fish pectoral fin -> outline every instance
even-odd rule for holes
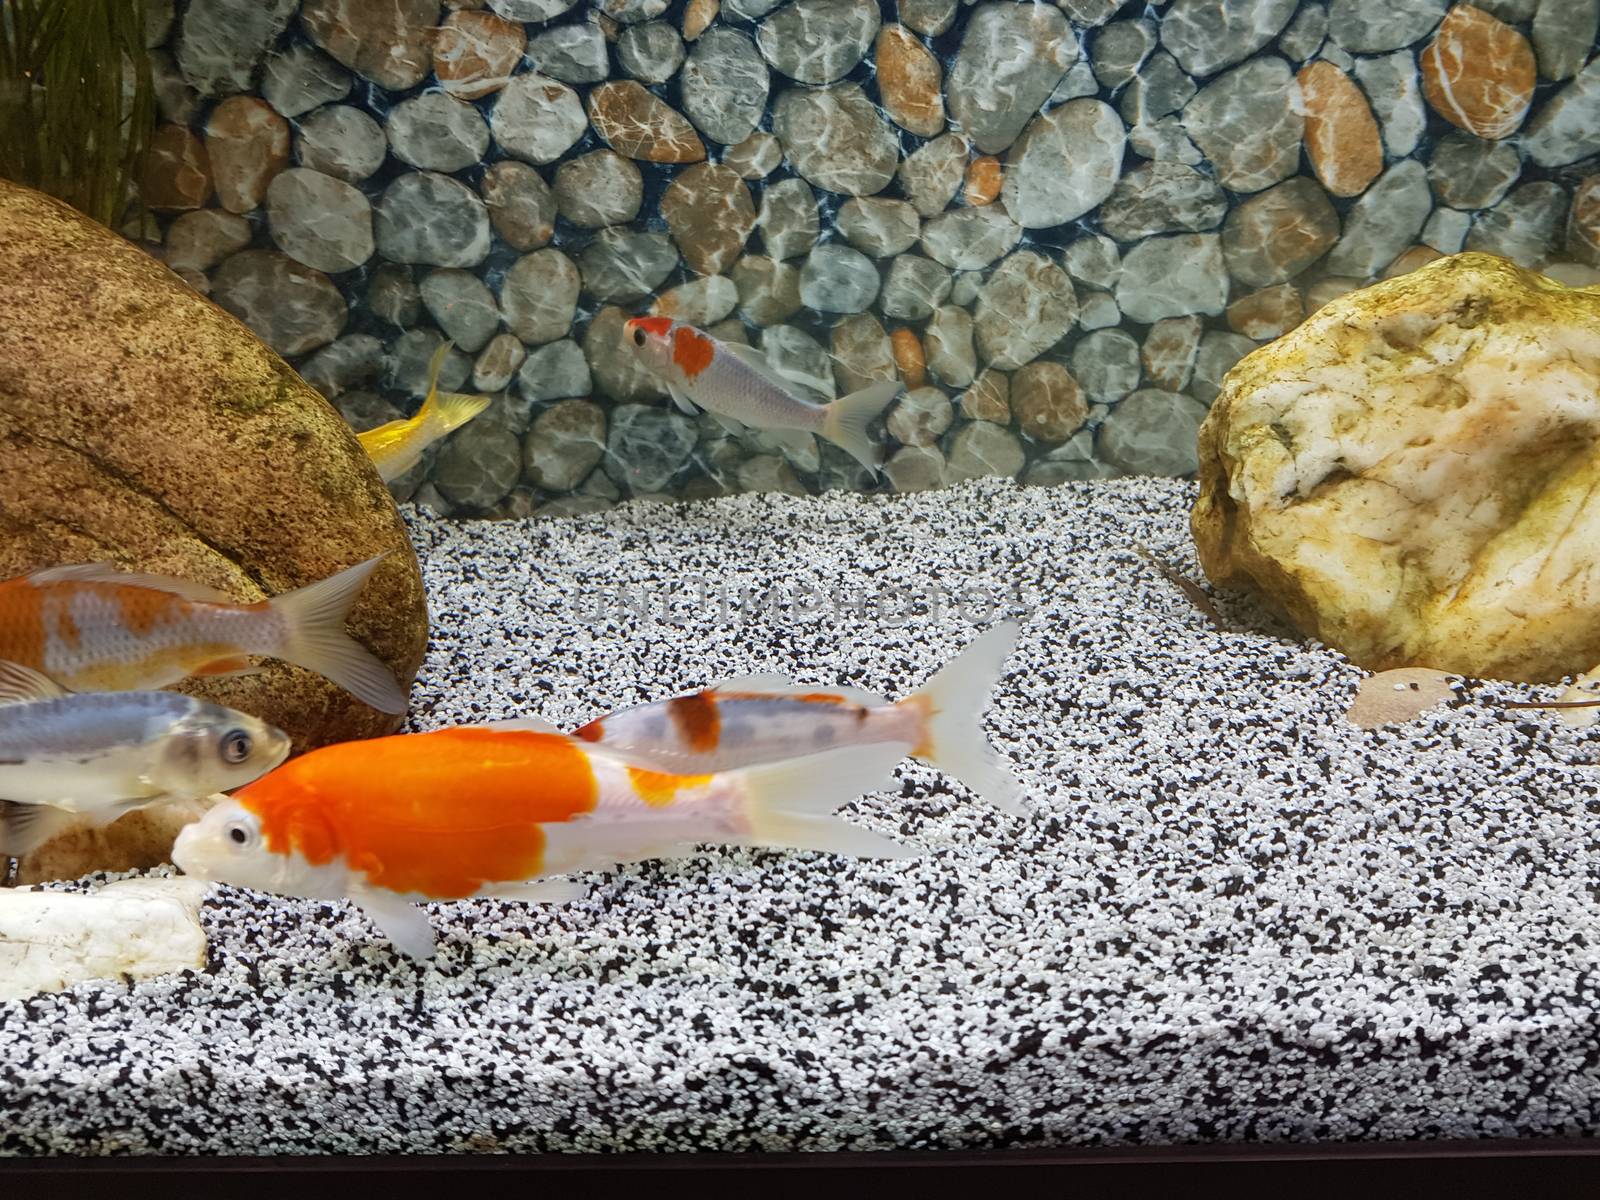
[[[740,422],[732,418],[712,411],[712,416],[723,429],[736,436],[742,434],[745,430],[745,426]]]
[[[479,723],[474,727],[509,732],[518,731],[557,734],[565,737],[570,735],[553,724],[539,717],[530,716],[497,721]]]
[[[478,892],[480,896],[522,903],[562,904],[581,900],[587,897],[590,889],[585,884],[564,880],[539,880],[516,884],[501,884],[487,885]]]
[[[425,911],[396,894],[365,887],[352,887],[349,897],[402,955],[419,960],[432,959],[435,949],[435,934]]]
[[[26,703],[59,698],[69,694],[67,690],[43,674],[22,664],[6,660],[0,660],[0,704]]]
[[[72,582],[114,584],[120,586],[144,587],[171,593],[191,601],[214,604],[235,605],[240,602],[223,591],[191,580],[124,570],[109,561],[53,567],[31,573],[27,578],[36,585]]]
[[[683,412],[691,416],[699,415],[699,409],[686,395],[679,387],[669,385],[668,390],[673,403]]]
[[[0,799],[0,860],[7,857],[22,858],[44,845],[77,821],[77,815],[49,805],[30,804]]]

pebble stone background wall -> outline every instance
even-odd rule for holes
[[[161,121],[142,191],[151,211],[130,233],[257,332],[362,429],[416,409],[432,351],[451,338],[442,386],[496,394],[495,405],[394,485],[397,494],[458,515],[595,511],[630,496],[700,497],[740,490],[922,489],[990,473],[1042,484],[1128,473],[1179,475],[1195,469],[1194,433],[1229,366],[1337,294],[1465,246],[1578,279],[1600,278],[1600,0],[1310,0],[1061,0],[1058,4],[932,0],[150,0]],[[644,310],[672,313],[848,389],[898,374],[909,390],[885,418],[886,478],[877,484],[831,444],[800,455],[677,413],[619,350],[623,319]]]

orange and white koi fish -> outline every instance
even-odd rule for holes
[[[381,478],[386,482],[396,479],[415,465],[427,447],[477,416],[491,403],[490,396],[437,392],[438,375],[453,343],[447,342],[438,347],[430,362],[427,394],[419,411],[412,418],[392,421],[357,435],[362,446],[377,468]]]
[[[407,699],[384,664],[345,632],[344,621],[361,588],[381,560],[380,555],[312,585],[257,603],[239,603],[218,590],[187,580],[122,571],[109,562],[47,568],[0,584],[0,659],[27,666],[73,692],[160,689],[193,675],[212,676],[253,673],[249,655],[271,655],[319,673],[381,712],[405,712]]]
[[[852,798],[887,785],[903,745],[854,748],[730,773],[675,775],[650,770],[529,720],[341,743],[305,754],[244,788],[181,831],[173,848],[173,862],[197,878],[298,897],[353,900],[403,954],[426,959],[434,950],[433,930],[418,902],[488,897],[554,904],[583,897],[581,885],[543,877],[689,853],[700,843],[820,850],[861,857],[908,857],[919,851],[828,815]]]
[[[626,709],[590,722],[573,732],[575,737],[667,772],[718,772],[775,761],[828,748],[895,742],[909,745],[911,756],[947,772],[1007,814],[1021,815],[1021,785],[1003,768],[980,726],[982,711],[1017,640],[1018,624],[1005,621],[981,635],[915,694],[894,704],[855,688],[798,685],[781,676],[763,675],[728,681],[696,693]]]
[[[795,391],[799,376],[787,376],[756,350],[736,343],[721,342],[686,324],[661,316],[632,318],[624,325],[626,340],[637,360],[667,389],[677,407],[692,415],[702,408],[736,432],[744,425],[774,433],[782,444],[809,449],[811,435],[816,433],[844,449],[869,470],[878,471],[879,448],[868,438],[867,427],[899,393],[903,385],[896,381],[881,382],[821,406],[803,398]]]

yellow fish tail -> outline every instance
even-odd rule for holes
[[[381,479],[387,483],[403,475],[417,463],[428,446],[479,415],[492,401],[487,396],[437,392],[437,379],[453,343],[447,341],[441,344],[430,360],[427,395],[421,408],[412,418],[391,422],[356,436],[377,468]]]

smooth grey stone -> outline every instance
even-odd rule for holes
[[[924,224],[921,247],[928,256],[948,267],[959,270],[976,270],[988,266],[1010,251],[1021,238],[1021,229],[1005,212],[1000,204],[974,208],[960,208],[943,213]]]
[[[832,83],[844,77],[866,56],[882,22],[877,0],[795,0],[773,11],[759,26],[756,40],[761,53],[774,69],[804,84],[821,85]]]
[[[586,22],[552,27],[528,39],[525,58],[535,70],[568,84],[601,82],[607,78],[609,61],[605,39],[598,26]]]
[[[291,168],[276,175],[267,189],[266,206],[272,239],[279,249],[298,261],[319,270],[335,273],[357,268],[372,256],[374,245],[371,207],[365,196],[352,185],[308,168]]]
[[[561,493],[570,492],[586,479],[604,456],[607,444],[607,423],[604,408],[586,399],[564,399],[544,410],[535,417],[523,444],[523,476],[530,483],[546,491]]]
[[[534,347],[566,337],[575,317],[580,289],[579,271],[570,258],[558,249],[544,248],[518,258],[506,272],[499,291],[500,312],[508,329],[527,346]]]
[[[1600,56],[1595,56],[1573,81],[1553,96],[1526,127],[1523,142],[1524,148],[1533,161],[1544,167],[1564,165],[1600,151]]]
[[[618,60],[625,74],[647,85],[657,85],[665,82],[675,74],[685,61],[686,51],[681,35],[673,26],[663,21],[652,21],[626,27],[618,37],[617,48]]]
[[[391,261],[455,267],[475,267],[488,255],[492,242],[487,212],[481,200],[470,189],[446,175],[420,171],[401,175],[388,185],[377,205],[374,226],[378,254]]]
[[[481,349],[499,328],[500,313],[494,297],[487,286],[473,273],[461,269],[445,268],[432,271],[423,279],[419,289],[423,303],[443,332],[463,351],[473,353]]]
[[[820,89],[790,88],[780,95],[774,107],[773,130],[783,145],[785,154],[800,175],[820,188],[847,195],[870,195],[882,190],[893,178],[899,162],[899,138],[892,127],[857,84],[840,84]]]
[[[1120,400],[1138,386],[1141,376],[1139,344],[1124,330],[1108,328],[1090,333],[1075,344],[1071,360],[1072,373],[1089,399],[1097,403],[1110,403]]]
[[[1121,272],[1121,256],[1115,242],[1103,235],[1091,234],[1077,238],[1066,246],[1062,252],[1062,265],[1073,279],[1093,288],[1109,290],[1114,288]]]
[[[1374,3],[1370,0],[1331,0],[1329,12],[1329,33],[1345,50],[1360,54],[1383,53],[1413,44],[1430,33],[1446,13],[1447,0],[1386,0],[1382,3]]]
[[[1425,168],[1414,160],[1405,160],[1389,168],[1351,207],[1345,215],[1343,235],[1327,256],[1326,268],[1329,274],[1365,278],[1373,276],[1416,240],[1432,208],[1432,200]]]
[[[1020,473],[1026,461],[1026,455],[1018,436],[1005,427],[986,421],[970,421],[963,425],[952,438],[946,465],[946,481],[952,483],[985,476],[1014,477]]]
[[[1001,194],[1009,216],[1024,228],[1048,228],[1074,220],[1103,202],[1117,183],[1125,152],[1125,130],[1115,111],[1099,100],[1080,98],[1042,114],[1029,123],[1010,151]]]
[[[299,0],[189,0],[181,18],[175,58],[185,80],[203,96],[221,96],[252,91],[257,67],[280,34],[284,32],[299,6]]]
[[[961,129],[983,154],[993,154],[1008,148],[1079,56],[1078,42],[1061,11],[1049,4],[979,3],[968,18],[959,48],[948,73],[945,92],[952,124]]]
[[[1186,395],[1155,389],[1144,389],[1131,394],[1117,404],[1100,427],[1097,440],[1097,457],[1129,474],[1168,476],[1188,476],[1198,470],[1197,440],[1199,428],[1206,415],[1206,406]]]
[[[1402,50],[1383,56],[1357,59],[1355,73],[1379,123],[1386,152],[1396,158],[1407,156],[1416,148],[1427,125],[1427,118],[1416,61],[1411,51]]]
[[[715,141],[731,145],[741,142],[755,131],[765,111],[770,85],[770,73],[752,41],[741,31],[714,25],[697,40],[682,71],[680,83],[684,113],[703,134]]]
[[[1466,249],[1501,255],[1528,269],[1540,265],[1556,251],[1565,225],[1569,201],[1564,188],[1552,181],[1537,181],[1524,184],[1511,191],[1494,209],[1479,213],[1466,240]]]
[[[892,260],[880,295],[880,306],[885,316],[903,320],[921,320],[926,318],[950,296],[952,285],[950,272],[938,263],[915,254],[902,254]]]
[[[1505,141],[1485,141],[1465,131],[1457,130],[1443,136],[1434,148],[1428,167],[1429,182],[1440,202],[1454,208],[1469,210],[1492,207],[1497,204],[1519,177],[1522,165],[1515,146]]]
[[[695,425],[689,418],[661,407],[629,404],[616,407],[612,412],[604,466],[607,473],[616,483],[636,493],[663,491],[688,461],[695,444]]]
[[[1239,334],[1213,330],[1203,335],[1189,384],[1189,392],[1203,403],[1210,404],[1220,392],[1222,381],[1229,370],[1242,358],[1257,348],[1252,340]]]
[[[782,260],[798,257],[808,253],[817,242],[820,228],[818,204],[814,192],[804,180],[790,177],[765,187],[757,220],[766,253],[773,259]]]
[[[1167,317],[1194,314],[1215,315],[1221,313],[1227,304],[1229,281],[1218,234],[1196,233],[1154,237],[1141,242],[1123,256],[1122,271],[1114,294],[1120,309],[1129,319],[1146,324]]]
[[[530,352],[519,369],[517,378],[519,391],[526,400],[534,402],[588,396],[592,387],[591,371],[582,350],[575,341],[564,339],[550,343]]]
[[[441,92],[431,92],[401,101],[390,110],[385,126],[390,148],[397,158],[413,167],[444,172],[458,171],[481,162],[491,139],[488,126],[474,106]]]
[[[1296,0],[1232,0],[1220,5],[1214,0],[1177,0],[1167,10],[1161,20],[1161,42],[1191,76],[1204,77],[1243,60],[1257,52],[1282,30],[1296,9]]]
[[[1227,198],[1209,176],[1191,167],[1175,163],[1152,162],[1139,166],[1121,176],[1102,210],[1101,223],[1106,233],[1120,241],[1134,241],[1157,234],[1173,232],[1199,232],[1214,228],[1221,222],[1228,209]]]
[[[343,99],[351,91],[351,75],[335,61],[309,43],[298,42],[268,57],[262,79],[261,95],[284,118],[297,118],[323,105]]]
[[[901,253],[916,243],[921,231],[921,223],[915,210],[907,201],[875,197],[863,198],[849,199],[838,211],[835,222],[838,229],[853,247],[873,257],[886,257]]]
[[[1201,91],[1182,111],[1185,130],[1215,167],[1219,183],[1236,192],[1256,192],[1293,175],[1299,167],[1304,118],[1293,71],[1285,60],[1271,55],[1259,57],[1220,76]]]
[[[639,168],[634,162],[608,149],[600,149],[562,163],[556,172],[553,194],[561,216],[576,225],[586,228],[600,228],[632,221],[638,214],[643,200],[643,179]]]
[[[304,166],[350,183],[359,183],[374,174],[382,165],[388,153],[388,144],[382,128],[365,112],[352,106],[330,105],[316,110],[300,124],[296,138],[298,161]]]
[[[865,311],[876,296],[879,288],[879,277],[876,265],[862,253],[835,243],[817,246],[810,254],[801,269],[799,283],[801,300],[809,307],[823,312],[856,313]]]
[[[670,237],[665,233],[635,230],[619,226],[602,230],[578,257],[584,290],[603,302],[625,302],[640,299],[653,293],[666,279],[677,265],[679,257]]]

